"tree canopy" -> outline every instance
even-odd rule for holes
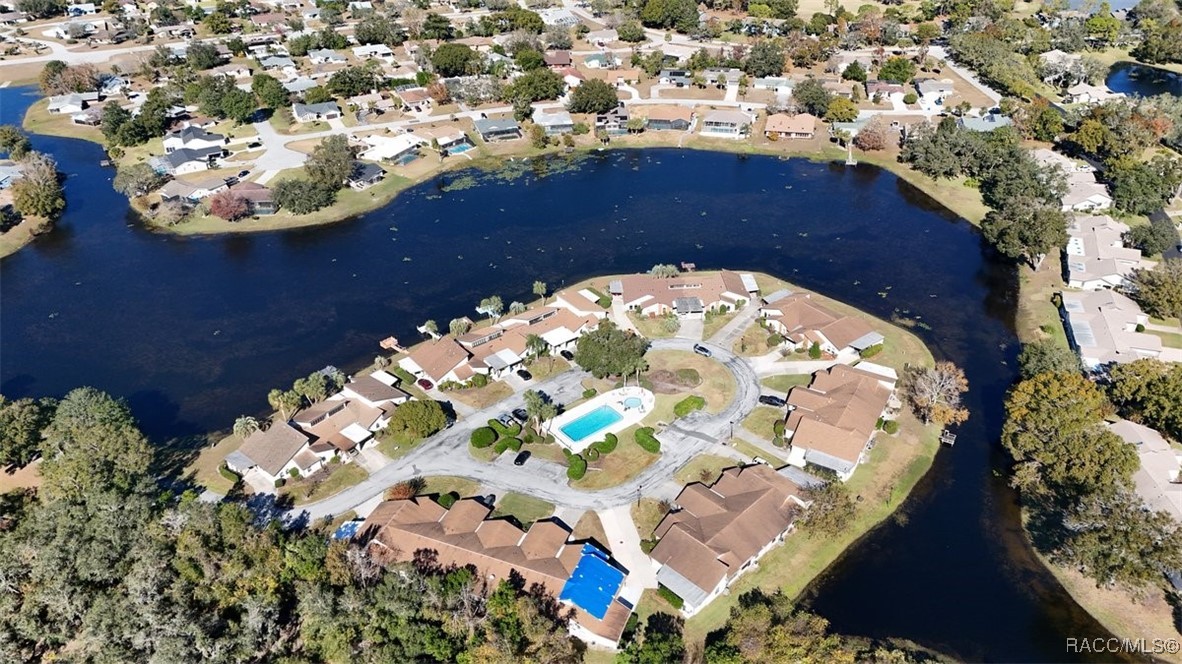
[[[574,361],[582,368],[598,378],[610,376],[623,376],[634,373],[640,369],[650,344],[647,339],[631,332],[622,330],[609,320],[602,320],[597,329],[578,338]]]
[[[568,108],[571,113],[604,113],[616,107],[619,103],[615,89],[605,81],[598,79],[590,79],[577,86],[571,93]]]

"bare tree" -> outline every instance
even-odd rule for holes
[[[968,418],[969,412],[962,404],[962,395],[968,391],[968,382],[962,370],[951,362],[939,362],[933,367],[908,367],[905,371],[900,384],[902,394],[917,416],[927,423],[935,423],[942,426],[961,423]]]

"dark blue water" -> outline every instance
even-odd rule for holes
[[[1149,97],[1163,94],[1182,95],[1182,76],[1162,69],[1128,62],[1119,62],[1112,66],[1106,78],[1106,85],[1115,92],[1145,97]]]
[[[906,638],[962,658],[1001,661],[1070,660],[1062,639],[1103,633],[1032,560],[1019,531],[1013,495],[994,471],[1005,466],[995,443],[1001,426],[1003,394],[1014,378],[1014,271],[990,260],[976,231],[891,174],[877,169],[678,150],[619,151],[593,155],[572,168],[560,159],[536,162],[517,178],[456,176],[415,187],[378,212],[320,229],[220,238],[185,238],[148,232],[127,219],[127,203],[111,190],[98,146],[76,140],[34,137],[35,147],[55,154],[67,172],[68,210],[55,233],[0,263],[0,390],[9,395],[58,394],[84,383],[127,397],[149,433],[158,439],[228,426],[237,414],[264,411],[266,391],[332,362],[346,369],[368,363],[387,334],[413,341],[416,324],[471,314],[482,296],[528,299],[535,278],[555,287],[598,274],[645,270],[655,263],[695,262],[700,267],[768,271],[886,318],[901,314],[924,324],[916,330],[938,356],[958,362],[970,378],[972,419],[962,428],[956,448],[944,451],[905,508],[906,517],[878,528],[811,589],[807,602],[843,633]],[[31,99],[0,89],[0,122],[16,122]],[[456,181],[476,186],[442,191]]]

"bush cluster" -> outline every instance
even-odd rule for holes
[[[893,420],[886,420],[883,425],[883,431],[890,435],[895,435],[899,430],[899,425],[897,421]]]
[[[506,426],[496,419],[490,419],[488,422],[488,426],[492,428],[495,432],[501,436],[508,437],[517,436],[521,431],[521,426],[514,421],[510,426]]]
[[[659,453],[660,449],[660,442],[655,436],[651,427],[644,427],[637,430],[634,435],[635,442],[644,450],[654,454]]]
[[[476,448],[486,448],[493,444],[498,438],[497,432],[488,427],[481,427],[472,431],[470,439],[471,445]]]
[[[520,439],[513,437],[506,437],[496,442],[494,450],[498,455],[510,449],[515,452],[520,451],[523,443]]]
[[[587,468],[587,462],[582,456],[568,453],[567,457],[568,463],[567,475],[570,480],[579,480],[585,476]]]
[[[680,609],[683,607],[684,603],[683,599],[664,585],[659,585],[658,590],[658,594],[668,602],[676,609]]]
[[[695,411],[702,409],[705,405],[705,399],[698,395],[691,395],[674,405],[674,414],[678,417],[684,417]]]
[[[597,394],[597,390],[594,388],[587,388],[582,395],[584,399],[589,399],[593,397]]]
[[[873,357],[878,354],[883,350],[883,344],[880,343],[866,348],[859,352],[860,357],[865,358],[869,358]]]

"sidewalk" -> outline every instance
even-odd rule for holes
[[[622,594],[631,601],[638,599],[643,590],[657,587],[656,569],[652,560],[641,548],[641,539],[631,515],[631,503],[597,511],[608,540],[605,544],[610,548],[613,558],[619,561],[629,571]]]

